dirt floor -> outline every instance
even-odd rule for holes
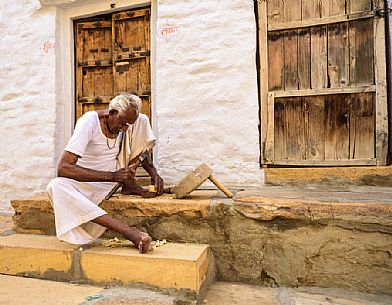
[[[181,305],[190,305],[195,303],[177,303],[174,298],[158,292],[134,288],[106,288],[43,280],[0,275],[0,305],[77,305]],[[298,288],[270,288],[248,285],[219,282],[210,286],[202,304],[209,305],[291,305],[299,304],[304,305],[387,305],[392,304],[392,296],[359,293],[338,289]]]

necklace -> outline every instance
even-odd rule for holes
[[[114,143],[112,147],[110,147],[108,137],[106,137],[106,139],[107,147],[110,149],[112,149],[116,146],[117,138],[116,136]],[[106,116],[105,118],[105,121],[106,127],[109,133],[112,134],[113,134],[110,129],[108,124],[108,120]]]

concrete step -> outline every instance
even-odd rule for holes
[[[185,289],[197,295],[204,291],[209,281],[213,280],[213,259],[209,252],[209,246],[204,244],[188,244],[168,243],[145,254],[140,254],[132,244],[126,242],[110,247],[106,246],[98,241],[92,244],[81,247],[58,241],[55,237],[51,236],[24,234],[13,234],[6,236],[0,236],[0,274],[12,275],[60,281],[72,281],[83,283],[105,285],[111,284],[124,285],[139,283],[164,289],[175,289],[180,290]]]

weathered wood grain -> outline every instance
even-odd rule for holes
[[[311,84],[311,88],[313,89],[328,88],[328,60],[327,53],[328,55],[327,42],[327,26],[319,26],[317,27],[312,27],[311,30]]]
[[[297,30],[290,30],[284,32],[284,73],[285,87],[284,85],[285,90],[298,89],[299,85],[298,78],[298,39]]]
[[[373,23],[373,19],[365,19],[363,20],[353,21],[349,23],[349,34],[350,56],[350,85],[355,85],[374,84],[374,54]]]
[[[306,145],[305,150],[305,155],[307,160],[316,160],[323,161],[325,158],[325,146],[324,123],[325,105],[323,96],[316,96],[312,97],[308,97],[304,98],[305,122],[305,136],[306,134],[305,143]]]
[[[311,88],[311,47],[310,32],[310,28],[306,28],[304,29],[299,29],[298,32],[298,89],[307,89]]]
[[[348,34],[348,30],[347,23],[339,23],[337,24],[328,25],[328,71],[329,87],[336,87],[347,86],[349,82],[349,55]]]
[[[279,32],[272,32],[268,33],[268,85],[269,91],[284,90],[284,37],[283,32],[277,31]]]

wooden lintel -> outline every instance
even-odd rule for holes
[[[285,97],[308,96],[324,95],[341,94],[355,93],[374,92],[376,91],[376,85],[370,85],[368,86],[345,87],[333,88],[311,89],[301,90],[279,91],[275,91],[274,94],[275,98]]]
[[[373,166],[377,165],[377,160],[375,159],[353,159],[351,160],[326,160],[322,161],[318,160],[277,160],[269,162],[266,162],[266,164],[271,165],[295,166],[315,166],[319,167],[328,166]]]
[[[112,24],[112,22],[110,21],[101,21],[97,22],[96,21],[92,22],[86,22],[80,23],[78,24],[78,28],[85,30],[89,29],[102,28],[111,28]]]
[[[274,31],[292,29],[308,27],[336,23],[349,21],[368,18],[372,18],[375,16],[375,12],[362,12],[364,13],[347,14],[339,16],[335,16],[308,20],[298,21],[279,23],[273,23],[268,25],[268,31]]]

